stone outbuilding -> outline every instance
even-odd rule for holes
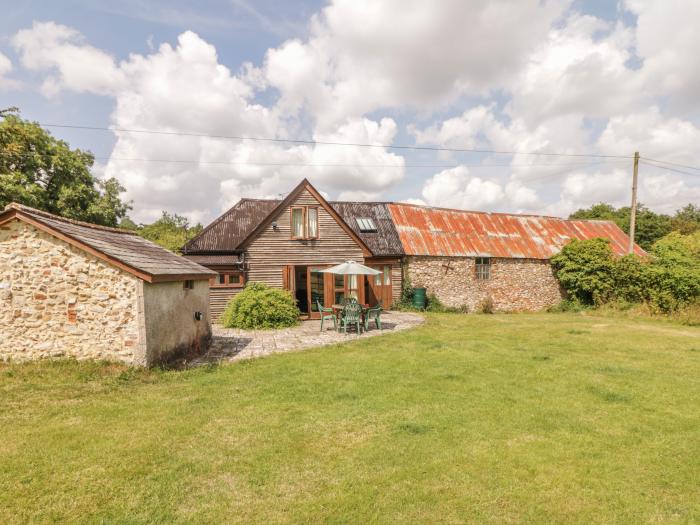
[[[114,360],[134,365],[149,366],[179,355],[206,350],[211,337],[208,299],[209,281],[215,274],[210,270],[166,250],[130,231],[75,221],[17,204],[9,204],[0,215],[0,360],[22,361],[47,357],[66,357]]]

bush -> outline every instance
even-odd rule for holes
[[[651,312],[670,313],[688,309],[691,313],[700,299],[700,232],[684,235],[674,232],[659,240],[653,245],[650,258],[642,258],[632,255],[615,258],[607,241],[602,239],[579,241],[575,240],[565,246],[561,253],[552,258],[552,265],[561,284],[567,290],[571,301],[587,305],[599,306],[608,303],[616,303],[618,308],[630,308],[635,304],[644,304]]]
[[[295,300],[289,292],[277,289],[273,289],[262,283],[251,282],[229,302],[221,317],[224,327],[249,329],[266,328],[279,328],[292,326],[298,323],[299,312]]]
[[[614,289],[614,266],[613,253],[608,240],[600,238],[580,241],[575,239],[565,245],[562,251],[551,259],[551,263],[560,282],[567,291],[570,297],[585,305],[599,305],[609,300]]]
[[[436,295],[431,293],[427,297],[427,302],[425,310],[429,312],[438,313],[442,313],[446,312],[447,308],[443,305]]]

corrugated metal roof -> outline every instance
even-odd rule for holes
[[[338,213],[348,225],[363,241],[371,251],[374,256],[400,256],[404,254],[402,245],[388,209],[388,204],[380,202],[342,202],[338,201],[329,203]],[[358,223],[357,218],[372,218],[377,228],[377,232],[362,232]]]
[[[430,207],[398,203],[390,203],[388,207],[405,253],[409,255],[450,256],[479,256],[515,258],[548,259],[559,251],[571,239],[588,239],[601,237],[609,239],[614,252],[619,255],[627,254],[628,236],[612,221],[582,220],[568,220],[555,217],[478,212]],[[646,253],[636,245],[635,251],[639,256]]]
[[[267,199],[250,199],[244,198],[202,230],[199,234],[183,246],[182,252],[186,254],[214,252],[234,252],[238,250],[240,244],[272,211],[282,201]]]
[[[25,216],[96,251],[156,280],[176,280],[187,278],[208,277],[214,273],[204,267],[177,255],[130,231],[121,229],[105,227],[65,218],[29,207],[13,203],[7,206],[2,214],[16,210],[19,217]]]

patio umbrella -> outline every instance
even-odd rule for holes
[[[351,260],[323,270],[321,272],[342,275],[380,275],[382,272],[376,270]]]

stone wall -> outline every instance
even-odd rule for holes
[[[209,285],[207,280],[198,280],[193,283],[193,289],[188,289],[183,286],[183,282],[143,283],[143,315],[147,352],[146,360],[148,364],[163,362],[172,357],[190,354],[197,354],[207,349],[211,338],[211,328],[209,314]],[[202,320],[196,320],[194,316],[197,311],[202,313]]]
[[[475,259],[468,257],[435,257],[413,256],[407,258],[406,268],[412,287],[425,287],[428,294],[435,294],[444,305],[455,307],[465,307],[470,311],[477,311],[487,297],[492,298],[496,311],[531,311],[540,310],[556,304],[563,298],[563,293],[548,261],[529,259],[517,259],[491,258],[490,280],[476,280]]]
[[[131,363],[145,363],[145,345],[139,334],[138,311],[139,279],[116,268],[85,252],[18,220],[14,220],[0,226],[0,359],[25,360],[58,356],[115,360]]]

